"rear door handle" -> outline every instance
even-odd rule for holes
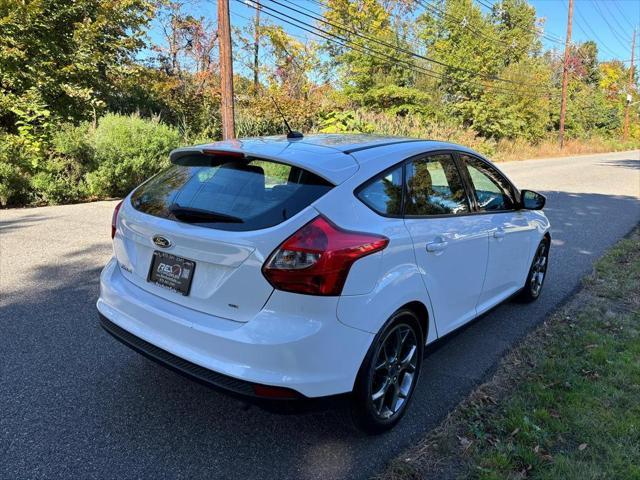
[[[448,242],[441,238],[437,238],[434,242],[427,243],[426,246],[426,250],[429,252],[440,252],[444,251],[447,247],[448,246]]]
[[[501,239],[505,237],[505,233],[504,229],[500,228],[493,232],[493,237],[497,239]]]

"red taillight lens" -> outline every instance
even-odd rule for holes
[[[349,271],[355,261],[365,256],[384,249],[390,241],[385,236],[344,230],[320,215],[304,226],[290,237],[273,252],[263,267],[263,274],[275,288],[292,292],[319,295],[337,295],[341,293]]]
[[[117,220],[119,211],[122,205],[122,201],[120,201],[115,207],[112,215],[111,230],[111,236],[112,240],[115,236],[115,235],[117,228]]]

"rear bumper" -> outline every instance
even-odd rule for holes
[[[299,296],[276,291],[256,317],[245,323],[223,319],[184,307],[140,289],[122,276],[116,262],[111,260],[103,270],[100,281],[100,297],[97,303],[102,325],[111,335],[149,358],[202,382],[237,395],[256,399],[255,385],[282,387],[296,391],[301,399],[332,396],[350,392],[362,360],[373,338],[372,334],[343,325],[336,318],[337,299],[328,297],[305,297],[301,303]]]

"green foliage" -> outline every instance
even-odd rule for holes
[[[572,81],[569,85],[566,128],[569,136],[583,138],[598,132],[605,135],[613,135],[621,129],[622,107],[607,101],[605,94],[601,89],[581,82]]]
[[[406,50],[411,49],[411,40],[406,23],[398,22],[401,13],[406,13],[414,3],[409,1],[400,1],[384,3],[377,0],[327,0],[324,14],[329,24],[322,27],[355,47],[349,48],[334,42],[326,42],[324,48],[331,58],[330,62],[337,70],[343,89],[347,95],[362,93],[378,85],[386,85],[411,86],[415,80],[415,74],[412,70],[413,59],[409,54],[401,52],[395,46]],[[348,26],[346,29],[339,26]]]
[[[86,176],[89,192],[95,196],[104,197],[124,196],[134,187],[167,166],[169,152],[180,144],[180,136],[177,130],[161,123],[156,119],[146,120],[134,115],[126,116],[108,114],[101,119],[93,135],[93,147],[97,168]]]
[[[322,119],[320,132],[325,133],[345,133],[349,132],[356,133],[373,133],[375,129],[375,126],[369,123],[364,122],[356,117],[355,111],[345,111],[343,112],[330,112]]]
[[[35,195],[39,202],[54,204],[67,203],[81,200],[87,197],[89,193],[85,179],[86,174],[95,167],[93,141],[93,127],[86,121],[77,127],[71,124],[64,125],[52,135],[52,148],[49,154],[49,158],[34,175],[31,182]]]
[[[386,86],[374,87],[359,95],[360,103],[364,106],[373,110],[384,111],[390,114],[404,116],[411,114],[418,114],[430,117],[436,116],[433,110],[434,103],[432,97],[429,93],[414,87],[403,87],[395,85],[384,85]]]
[[[131,60],[131,55],[142,47],[142,29],[150,19],[152,9],[150,0],[78,0],[71,2],[64,0],[41,0],[37,1],[3,0],[0,5],[0,91],[10,98],[10,104],[17,108],[6,108],[7,104],[0,104],[0,126],[15,134],[16,125],[24,127],[32,123],[40,126],[45,108],[52,116],[62,120],[86,118],[104,106],[105,93],[111,88],[112,80]]]
[[[473,128],[482,136],[499,140],[503,138],[515,139],[521,138],[534,142],[540,140],[546,135],[549,128],[552,104],[549,99],[551,91],[545,95],[545,88],[549,83],[550,71],[547,66],[536,60],[525,60],[518,63],[514,63],[505,68],[502,74],[505,79],[516,79],[522,77],[526,72],[532,85],[528,87],[511,90],[487,89],[481,97],[474,101],[465,103],[465,108],[470,110],[464,114],[469,118],[473,119]]]
[[[33,152],[24,139],[16,135],[0,134],[0,206],[15,205],[22,205],[27,203],[31,200],[30,175],[32,170]]]

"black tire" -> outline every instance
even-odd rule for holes
[[[355,425],[369,434],[379,434],[392,428],[400,421],[409,406],[419,378],[424,349],[424,337],[418,318],[414,312],[408,309],[401,309],[394,313],[374,339],[360,369],[356,380],[352,397],[351,412]],[[400,354],[395,353],[399,345]],[[374,402],[374,395],[379,395]]]
[[[538,299],[541,293],[543,285],[547,275],[549,252],[550,245],[548,238],[545,237],[540,243],[537,248],[524,286],[519,295],[519,300],[525,303],[529,303]]]

